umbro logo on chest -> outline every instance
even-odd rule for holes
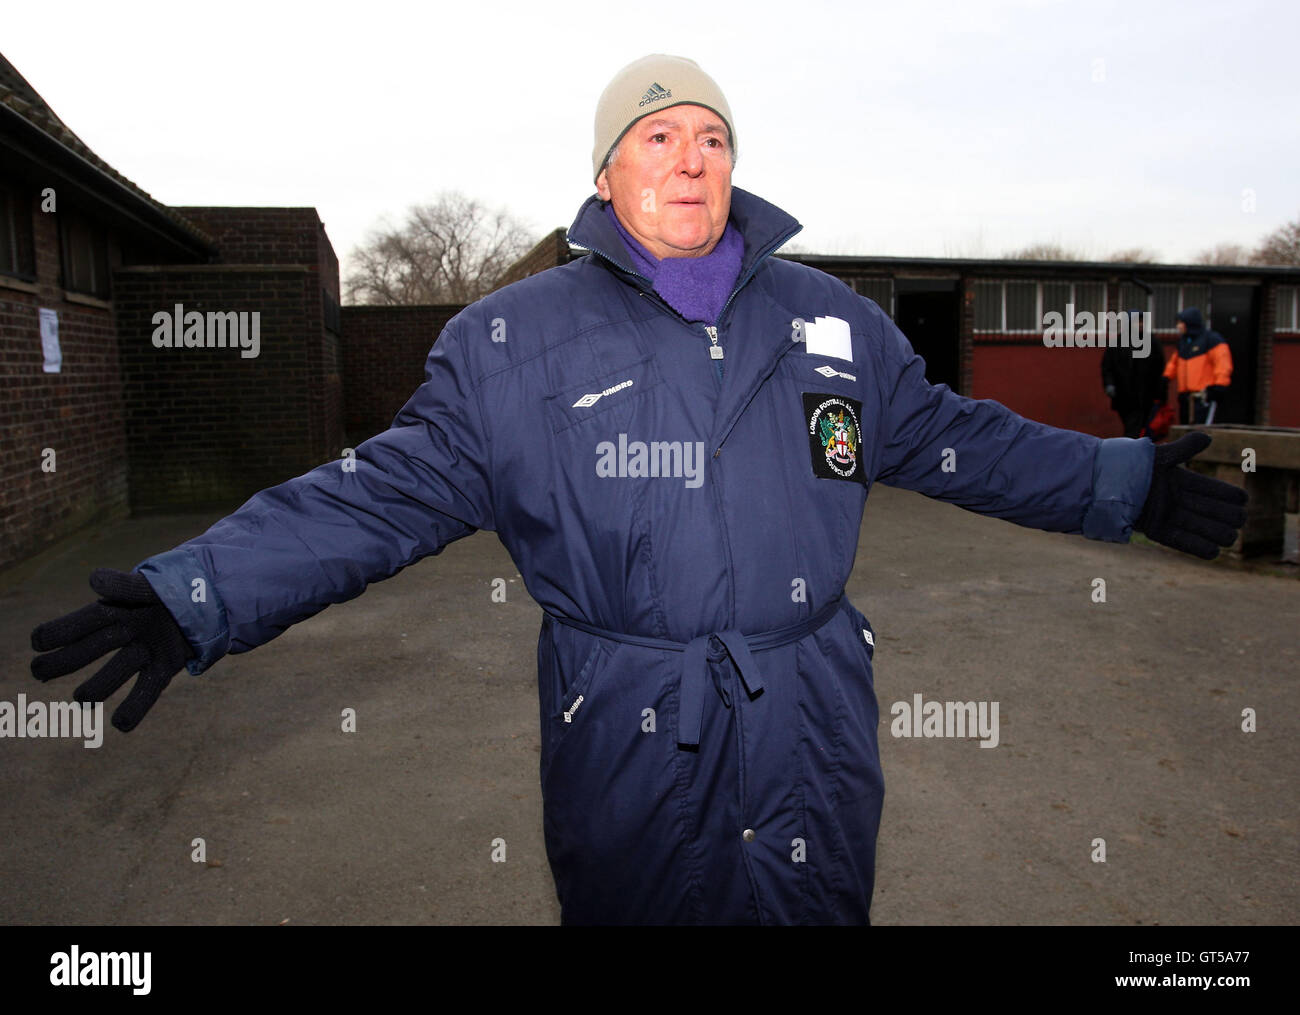
[[[851,381],[856,381],[857,377],[852,374],[838,370],[828,365],[823,365],[815,369],[815,372],[827,377],[837,377]]]
[[[602,398],[632,386],[634,382],[631,378],[597,392],[584,394],[573,404],[572,408],[586,408],[592,406]]]

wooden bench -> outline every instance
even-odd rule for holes
[[[1236,557],[1280,554],[1282,561],[1300,564],[1300,429],[1232,424],[1171,427],[1169,440],[1175,440],[1193,430],[1200,430],[1212,437],[1212,444],[1188,465],[1195,470],[1246,489],[1250,497],[1247,507],[1247,520],[1236,543],[1227,551]],[[1254,471],[1249,471],[1249,451],[1253,451]]]

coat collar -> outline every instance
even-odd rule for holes
[[[730,219],[744,238],[744,252],[735,290],[743,286],[767,257],[802,229],[802,225],[782,209],[734,185],[731,191]],[[569,243],[594,252],[641,288],[652,288],[649,280],[635,270],[622,239],[603,211],[603,202],[594,194],[584,202],[567,234]]]

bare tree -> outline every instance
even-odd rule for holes
[[[1159,254],[1148,248],[1138,246],[1113,252],[1107,259],[1109,262],[1116,263],[1149,264],[1159,262],[1160,258]]]
[[[1272,265],[1293,266],[1300,265],[1300,217],[1265,237],[1251,257],[1252,263],[1259,265]]]
[[[395,228],[386,224],[371,231],[366,240],[350,252],[351,265],[345,280],[345,302],[354,304],[405,305],[446,303],[468,304],[489,293],[506,269],[531,248],[537,238],[505,209],[493,210],[457,192],[441,193],[433,203],[411,206],[403,223]]]
[[[1221,242],[1212,247],[1201,251],[1194,257],[1191,263],[1196,264],[1223,266],[1246,265],[1250,263],[1251,253],[1249,249],[1243,245],[1230,242]]]
[[[1036,243],[1005,255],[1006,259],[1019,260],[1048,261],[1080,261],[1086,259],[1079,251],[1067,248],[1058,243]]]

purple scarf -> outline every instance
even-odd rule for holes
[[[729,219],[720,241],[707,256],[696,258],[678,257],[656,258],[645,249],[620,222],[611,203],[606,203],[605,210],[627,247],[635,270],[653,281],[655,291],[686,320],[715,324],[739,276],[745,243],[739,232]]]

